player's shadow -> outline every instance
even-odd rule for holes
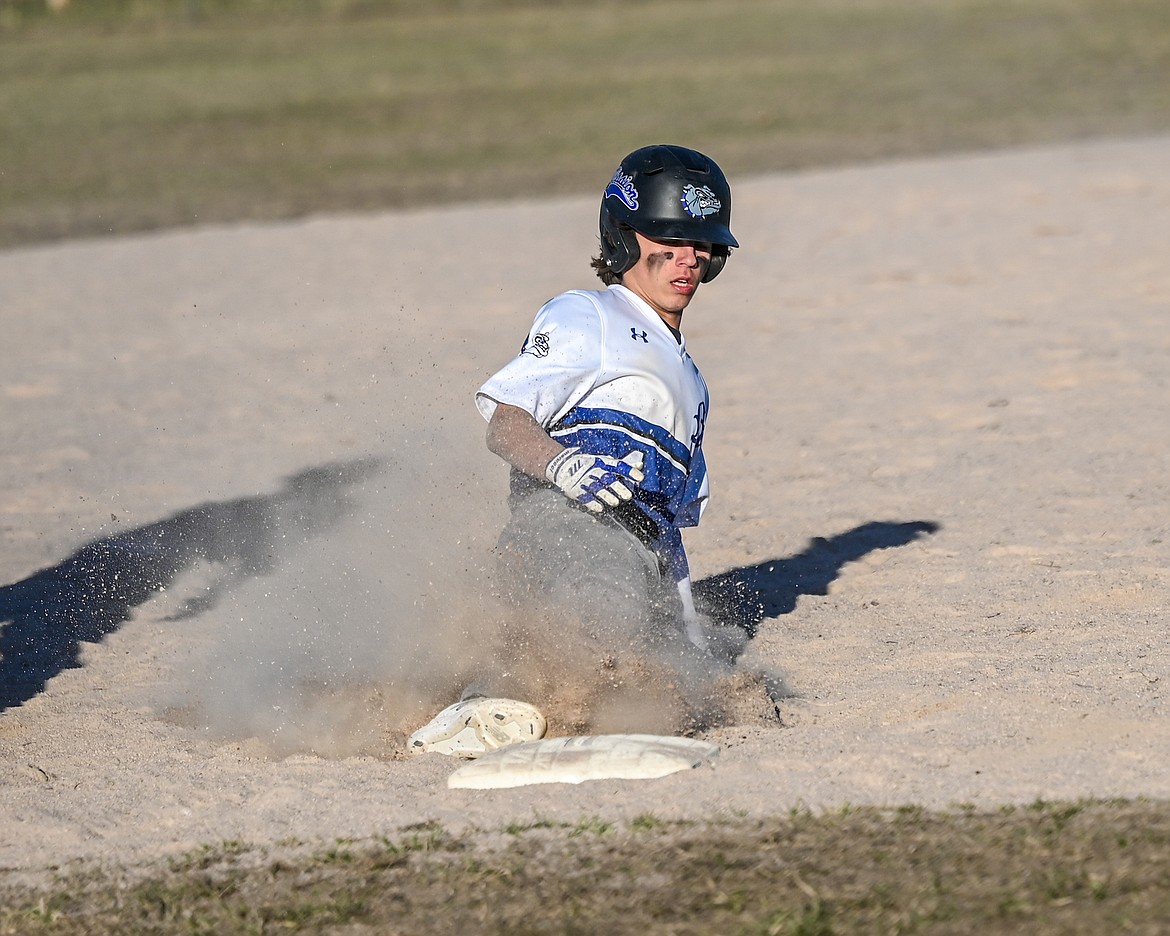
[[[138,607],[201,559],[214,564],[217,572],[213,582],[198,598],[187,601],[174,618],[184,620],[211,606],[238,581],[272,571],[283,553],[329,528],[352,511],[351,497],[354,486],[378,468],[376,460],[363,460],[309,468],[293,476],[274,494],[199,505],[167,519],[92,541],[60,563],[0,589],[0,710],[25,703],[43,690],[50,679],[66,669],[80,667],[81,644],[97,642],[120,627]]]
[[[829,583],[838,577],[843,566],[876,550],[906,545],[924,535],[936,532],[941,526],[934,521],[890,522],[872,521],[830,538],[814,537],[803,552],[791,557],[767,560],[751,566],[740,567],[698,581],[694,587],[696,604],[718,624],[737,626],[753,637],[763,620],[791,613],[801,595],[827,595]]]

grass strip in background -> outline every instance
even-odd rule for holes
[[[1170,4],[1162,0],[691,0],[579,4],[536,2],[273,2],[238,0],[79,0],[53,15],[31,0],[0,0],[0,247],[56,238],[121,233],[169,226],[596,191],[624,153],[648,142],[680,142],[712,153],[732,176],[901,156],[1170,130]]]
[[[0,911],[0,932],[44,935],[314,932],[444,934],[763,934],[904,933],[1026,933],[1033,936],[1162,932],[1170,918],[1170,807],[1163,803],[1127,802],[1038,803],[997,812],[847,809],[820,815],[800,813],[761,822],[741,820],[685,824],[663,822],[648,814],[620,826],[592,818],[569,826],[538,821],[491,835],[452,837],[435,825],[415,829],[396,841],[340,842],[322,851],[268,850],[231,842],[193,852],[152,870],[67,872],[53,890],[8,890]]]

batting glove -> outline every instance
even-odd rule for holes
[[[609,456],[586,453],[578,447],[570,447],[556,455],[547,465],[545,473],[548,480],[568,497],[595,513],[601,513],[606,506],[613,507],[632,498],[632,488],[644,479],[643,466],[644,457],[642,451],[633,451],[620,460]]]

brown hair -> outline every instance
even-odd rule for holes
[[[596,274],[606,286],[620,284],[622,280],[621,276],[614,273],[606,262],[600,255],[591,259],[591,266]]]

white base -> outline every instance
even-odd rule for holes
[[[603,779],[652,779],[699,766],[717,755],[720,749],[716,744],[679,737],[631,734],[562,737],[515,746],[485,756],[456,770],[448,779],[448,788],[479,789],[494,789],[546,783],[574,783]]]

